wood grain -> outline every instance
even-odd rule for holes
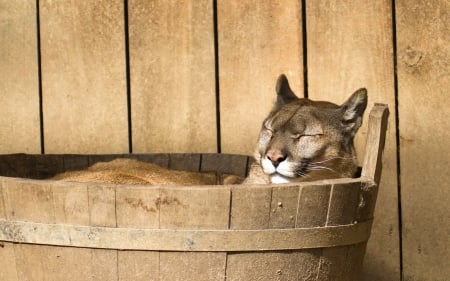
[[[138,152],[217,152],[216,133],[214,38],[212,2],[207,0],[191,1],[155,1],[129,0],[130,55],[133,151]]]
[[[159,229],[159,207],[160,189],[157,187],[128,187],[124,186],[116,190],[116,203],[117,227],[142,228],[146,228]],[[139,281],[140,280],[159,280],[159,252],[155,251],[118,251],[118,274],[119,280]]]
[[[444,0],[422,1],[415,3],[401,0],[396,2],[397,26],[399,97],[400,152],[402,203],[404,281],[423,280],[447,280],[450,275],[450,234],[449,203],[450,193],[448,186],[450,181],[449,167],[450,163],[449,151],[450,123],[448,116],[450,80],[450,9],[449,2]]]
[[[301,21],[301,7],[299,1],[291,0],[280,2],[254,0],[242,2],[221,0],[217,1],[218,11],[219,68],[221,128],[221,136],[222,152],[244,154],[248,155],[254,152],[258,134],[263,120],[269,112],[276,97],[275,88],[276,80],[279,74],[284,73],[289,76],[292,88],[299,96],[303,96],[302,42]]]
[[[114,186],[98,185],[90,184],[88,187],[89,217],[89,226],[117,227],[116,210],[116,189]],[[112,280],[117,279],[118,273],[118,252],[115,250],[91,249],[90,252],[91,270],[92,278],[94,280],[102,279],[107,280]]]
[[[0,61],[0,88],[1,92],[0,99],[0,153],[15,153],[19,152],[32,153],[40,153],[40,137],[38,64],[37,50],[36,1],[31,0],[23,1],[16,1],[0,0],[0,44],[1,48]]]
[[[14,250],[14,244],[0,241],[0,259],[2,262],[2,270],[0,270],[0,280],[6,280],[17,281],[19,280],[17,275],[16,262]],[[7,201],[6,192],[3,191],[3,182],[4,181],[0,180],[0,219],[7,219],[7,205],[6,207]]]
[[[126,91],[126,85],[123,10],[123,1],[47,1],[39,1],[41,18],[42,82],[43,94],[44,136],[47,153],[113,153],[128,152],[127,96]]]
[[[391,116],[395,115],[394,107],[395,103],[392,32],[392,16],[391,1],[384,0],[376,2],[358,1],[306,1],[308,66],[308,91],[310,99],[321,100],[326,100],[341,104],[357,89],[364,87],[368,90],[369,101],[365,119],[356,139],[357,152],[361,162],[367,131],[367,115],[374,102],[387,103],[391,110]],[[383,172],[380,187],[374,225],[371,238],[368,244],[367,254],[364,267],[364,279],[385,281],[400,280],[398,225],[398,211],[396,141],[396,131],[395,118],[390,118],[388,128],[383,164]]]
[[[197,187],[184,187],[180,188],[168,188],[161,192],[160,203],[160,228],[193,229],[228,229],[230,208],[230,200],[231,192],[229,188],[224,188],[216,189]],[[211,280],[224,280],[227,256],[227,253],[213,252],[160,252],[160,276],[161,280],[190,280],[194,281]]]

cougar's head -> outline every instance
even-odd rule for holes
[[[367,104],[367,89],[359,89],[341,106],[328,102],[297,98],[291,89],[286,76],[282,75],[278,79],[276,88],[277,99],[273,109],[269,115],[264,121],[259,136],[257,149],[255,157],[260,163],[264,173],[270,175],[272,183],[280,183],[343,177],[352,177],[357,170],[355,151],[353,141],[355,135],[362,123],[363,114]]]

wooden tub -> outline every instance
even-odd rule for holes
[[[365,158],[361,177],[356,179],[339,179],[297,184],[248,186],[238,185],[171,187],[71,183],[48,180],[38,180],[62,171],[84,168],[96,162],[121,157],[129,157],[156,163],[170,168],[246,175],[249,160],[246,156],[215,154],[78,155],[0,155],[0,259],[0,280],[196,280],[334,280],[358,280],[366,245],[369,238],[381,169],[381,161],[388,111],[385,105],[376,105],[370,114]]]

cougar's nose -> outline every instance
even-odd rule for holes
[[[266,156],[272,163],[274,167],[277,167],[280,163],[286,159],[286,155],[285,155],[279,150],[272,150],[272,149],[267,152]]]

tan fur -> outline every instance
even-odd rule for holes
[[[240,177],[228,175],[216,175],[216,173],[205,173],[170,170],[151,163],[147,163],[131,159],[126,159],[121,158],[108,162],[100,162],[93,165],[86,170],[69,172],[56,175],[53,179],[58,180],[78,182],[87,182],[108,183],[121,184],[144,185],[171,185],[175,186],[186,185],[204,185],[227,184],[234,184],[243,181]]]
[[[353,143],[353,139],[362,122],[362,117],[367,104],[367,94],[365,89],[358,90],[341,106],[328,102],[297,98],[290,88],[286,77],[282,74],[278,80],[276,89],[277,95],[277,101],[273,109],[263,123],[259,136],[257,148],[255,155],[256,163],[251,168],[245,183],[277,183],[296,182],[345,177],[352,177],[357,169],[355,149]]]

